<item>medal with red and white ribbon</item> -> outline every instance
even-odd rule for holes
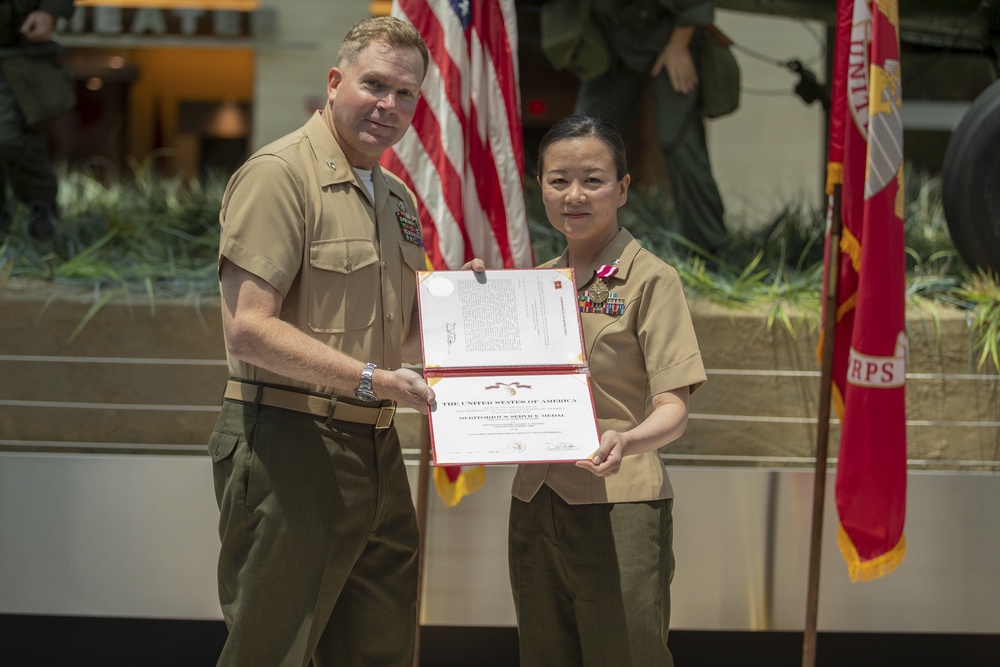
[[[611,265],[601,265],[597,271],[597,278],[589,289],[589,292],[592,302],[599,305],[604,303],[608,298],[609,294],[609,290],[607,285],[604,281],[616,274],[618,270],[617,266]]]

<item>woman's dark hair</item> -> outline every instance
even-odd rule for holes
[[[598,117],[589,115],[573,115],[559,121],[546,132],[539,145],[536,173],[539,177],[542,173],[545,154],[551,144],[561,140],[594,137],[602,141],[609,148],[615,164],[617,179],[622,179],[628,172],[625,146],[621,134],[614,125]]]

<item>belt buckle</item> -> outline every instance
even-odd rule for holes
[[[385,429],[391,426],[396,408],[395,402],[388,406],[384,406],[379,409],[379,414],[375,424],[375,429]]]

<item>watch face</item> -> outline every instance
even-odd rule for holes
[[[375,402],[379,400],[373,393],[364,391],[359,389],[356,393],[356,397],[361,400],[369,402]]]

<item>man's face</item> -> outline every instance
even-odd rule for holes
[[[364,169],[371,169],[385,150],[400,140],[412,121],[423,77],[423,60],[418,50],[411,48],[395,48],[375,41],[365,49],[356,60],[330,70],[328,81],[328,107],[324,118],[352,166]]]

